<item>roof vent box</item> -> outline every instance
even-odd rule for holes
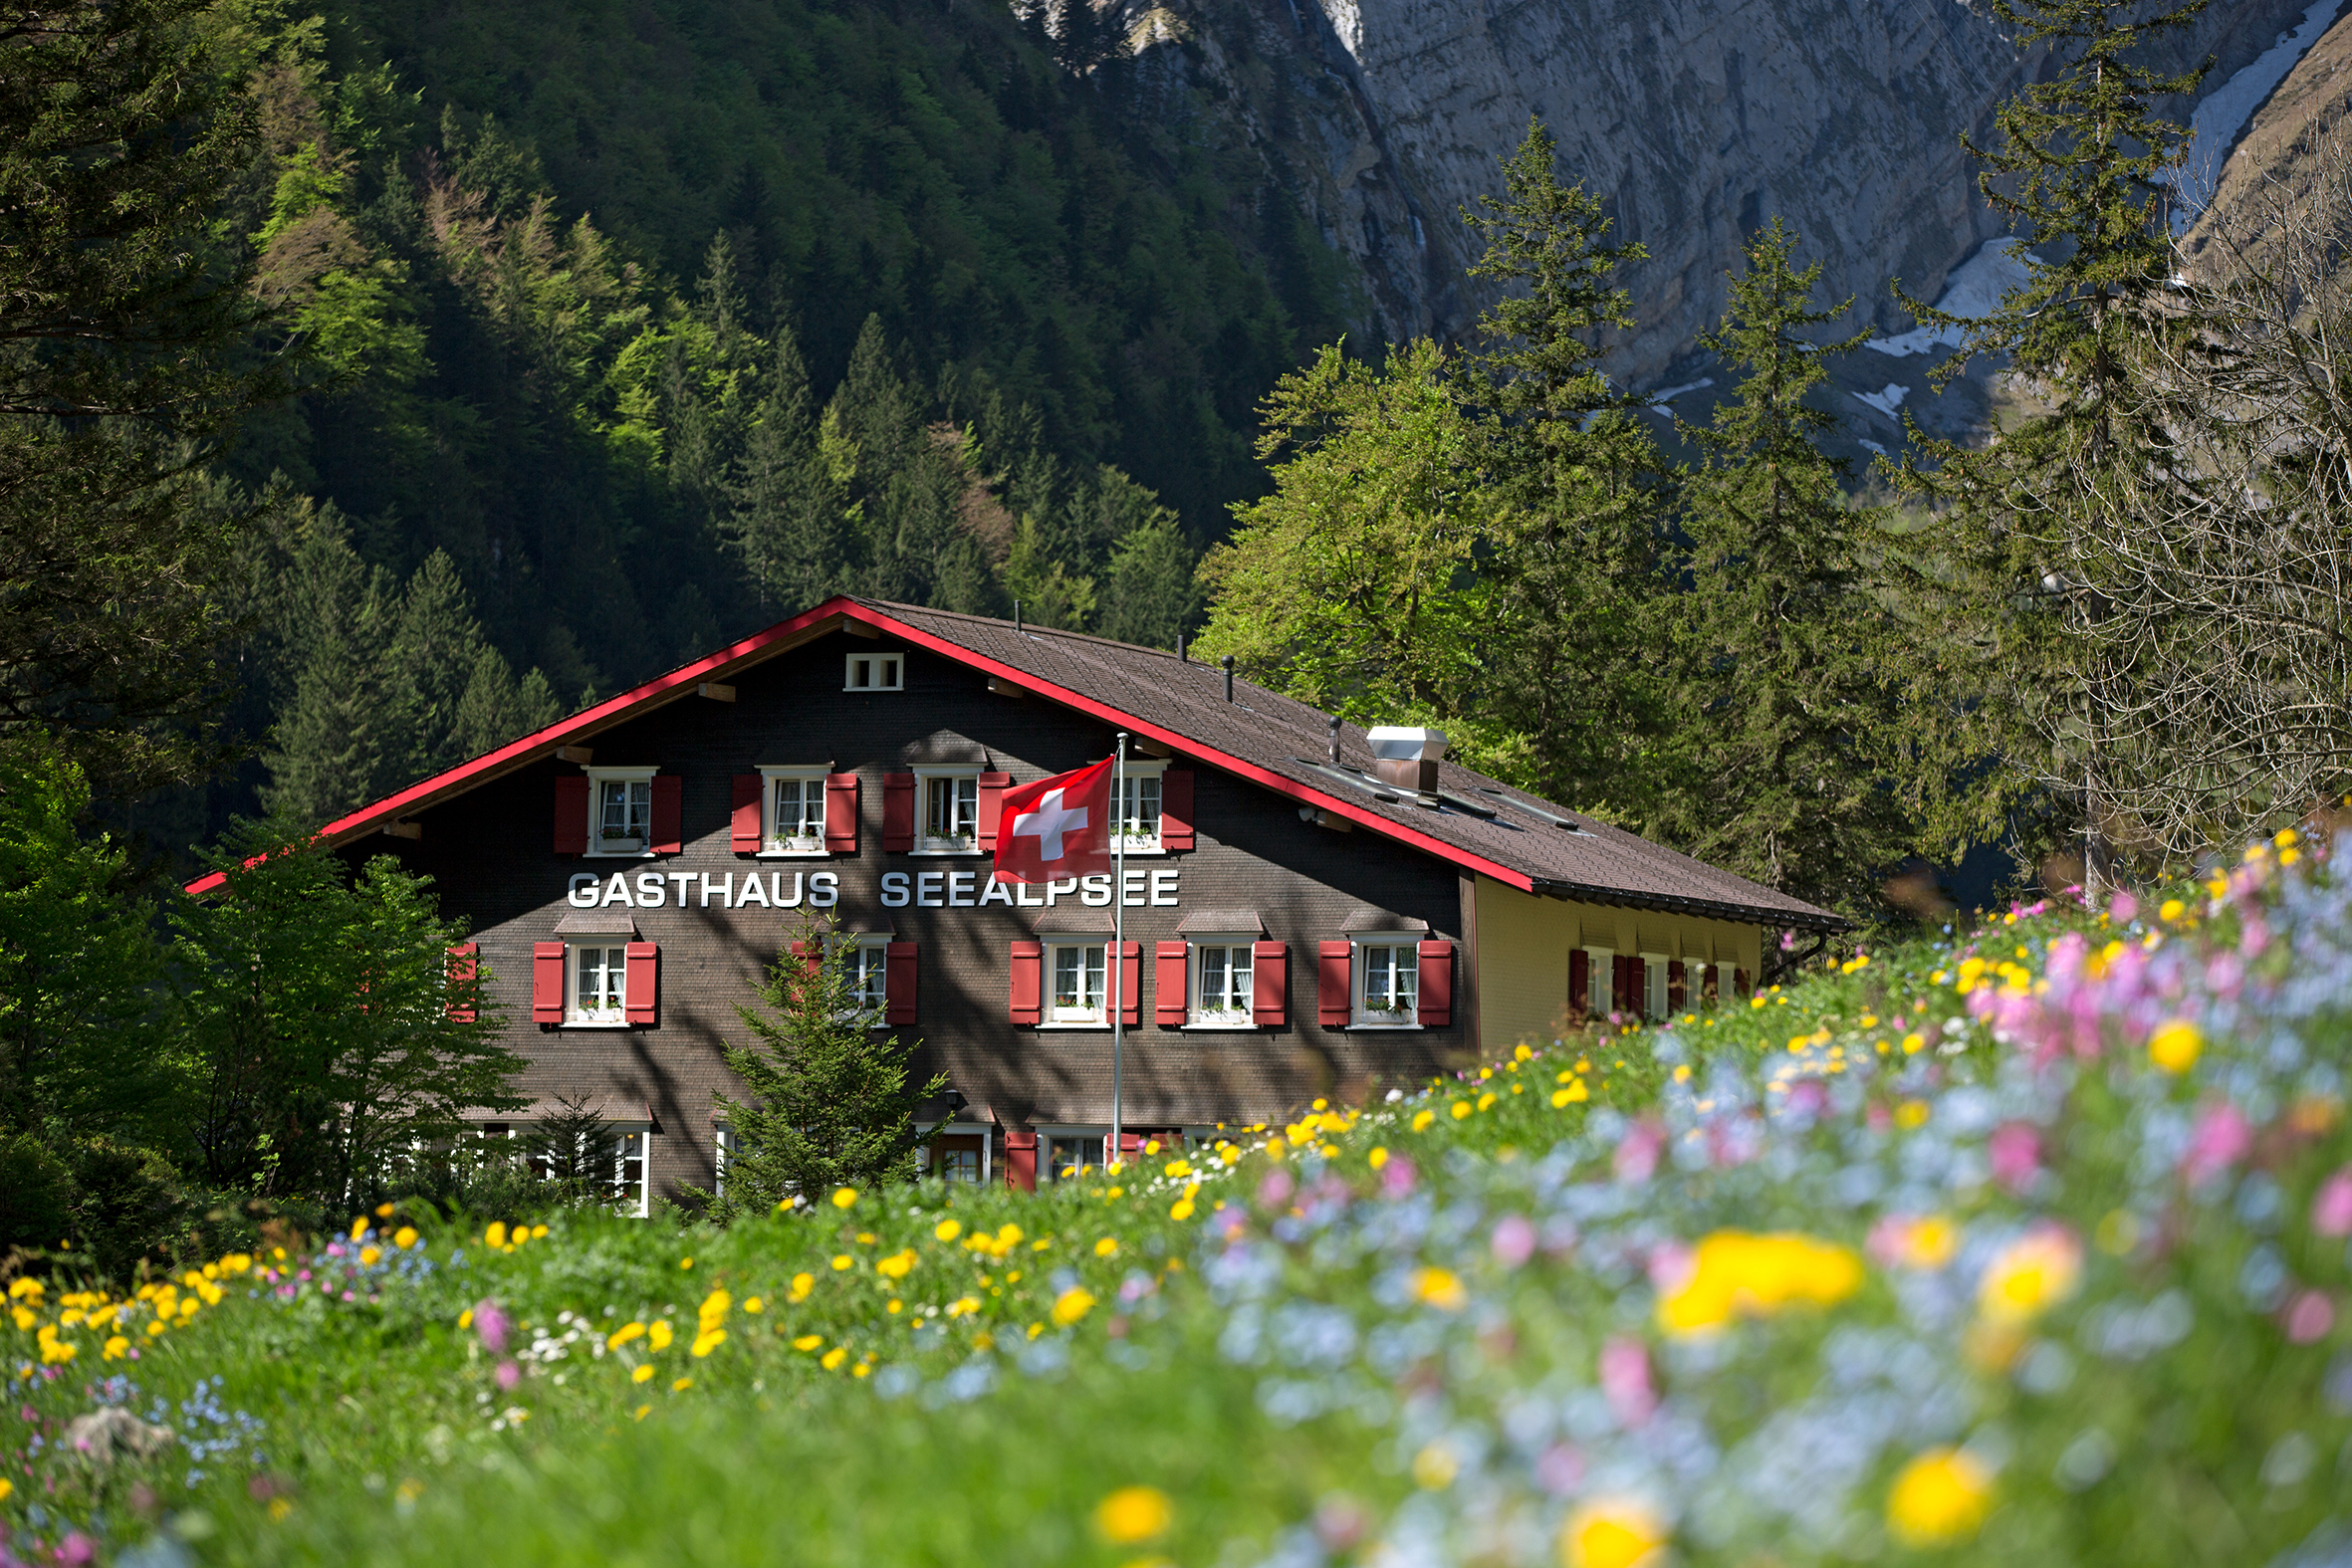
[[[1426,794],[1438,788],[1439,762],[1448,745],[1444,732],[1432,729],[1382,726],[1367,731],[1367,743],[1374,759],[1372,776],[1395,786]]]

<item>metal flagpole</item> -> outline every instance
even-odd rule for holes
[[[1109,958],[1112,976],[1113,1060],[1111,1126],[1111,1147],[1106,1165],[1123,1159],[1122,1075],[1123,1035],[1123,918],[1124,761],[1128,732],[1117,732],[1112,818],[1114,864],[1112,898],[1114,913],[1114,938]]]

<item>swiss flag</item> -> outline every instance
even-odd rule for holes
[[[996,841],[995,864],[997,881],[1033,884],[1105,872],[1111,869],[1109,833],[1113,761],[1106,761],[1008,790],[1003,795],[1001,825]]]

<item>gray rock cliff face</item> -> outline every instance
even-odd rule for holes
[[[2045,60],[2023,57],[1981,9],[1955,0],[1162,0],[1149,12],[1128,11],[1132,37],[1245,121],[1251,139],[1363,281],[1371,330],[1389,337],[1466,333],[1486,298],[1461,274],[1476,252],[1458,213],[1499,186],[1498,164],[1539,115],[1559,141],[1562,174],[1605,198],[1620,234],[1643,243],[1650,257],[1627,277],[1638,325],[1611,344],[1610,368],[1627,385],[1655,386],[1693,353],[1695,334],[1719,318],[1744,236],[1779,213],[1824,264],[1828,298],[1855,297],[1852,322],[1898,331],[1910,325],[1889,293],[1890,278],[1933,300],[1949,271],[2003,228],[1978,195],[1961,133],[1986,134],[1995,108]],[[2299,19],[2305,0],[2217,0],[2195,24],[2151,43],[2149,59],[2174,69],[2214,57],[2218,83]]]

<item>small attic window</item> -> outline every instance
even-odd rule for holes
[[[898,653],[853,653],[846,656],[845,691],[902,691],[902,659]]]

